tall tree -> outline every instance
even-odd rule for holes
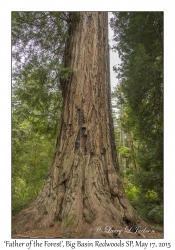
[[[69,226],[80,231],[84,225],[90,225],[89,229],[90,237],[115,237],[104,231],[97,231],[95,227],[109,225],[114,228],[120,227],[133,226],[133,228],[138,225],[144,223],[139,217],[128,201],[124,193],[116,156],[111,109],[109,71],[108,25],[107,12],[82,12],[80,13],[69,13],[68,17],[68,35],[66,41],[63,62],[65,67],[71,68],[73,73],[66,79],[60,79],[63,98],[63,109],[60,129],[55,152],[52,162],[49,169],[46,181],[41,192],[29,207],[15,216],[13,221],[14,231],[18,226],[18,232],[36,228],[42,228],[53,226],[55,222],[60,222],[63,230]]]

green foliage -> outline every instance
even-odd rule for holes
[[[131,152],[130,148],[123,146],[122,146],[118,148],[119,154],[120,152],[121,157],[128,158],[132,157],[131,156]]]
[[[125,177],[124,176],[123,183],[124,189],[127,196],[131,202],[131,203],[135,203],[133,202],[136,201],[139,193],[140,192],[139,188],[135,186],[131,180],[130,181],[131,175],[129,178],[129,175],[126,179],[126,172],[125,174],[123,173]]]
[[[48,116],[42,116],[42,110],[40,110],[38,106],[36,111],[33,106],[32,99],[31,97],[31,104],[29,99],[22,99],[25,97],[23,95],[26,90],[24,87],[23,92],[18,92],[18,95],[14,95],[16,100],[13,108],[12,109],[12,206],[12,210],[13,214],[15,214],[25,207],[27,207],[40,191],[44,183],[48,169],[50,163],[54,153],[56,141],[55,140],[58,129],[60,119],[59,114],[62,110],[48,120]],[[13,92],[16,94],[16,91]],[[37,89],[37,83],[36,86]]]
[[[12,162],[12,211],[13,215],[17,213],[22,209],[28,206],[34,199],[40,191],[44,183],[48,169],[48,167],[51,161],[55,147],[55,140],[49,138],[45,136],[45,137],[33,135],[34,136],[26,135],[24,139],[24,136],[21,143],[18,138],[12,138],[12,146],[13,150],[12,155],[13,153]]]
[[[62,80],[66,80],[67,81],[73,72],[71,67],[67,67],[65,68],[63,64],[61,64],[59,65],[60,79]]]
[[[67,12],[12,12],[12,46],[13,68],[13,78],[15,79],[19,77],[21,73],[21,68],[44,68],[52,77],[52,82],[54,79],[58,81],[59,75],[60,64],[62,65],[65,45],[65,41],[68,35],[67,32],[68,29],[69,15]],[[61,65],[61,70],[63,68]]]
[[[35,134],[31,135],[26,133],[24,134],[20,129],[17,131],[22,132],[22,137],[12,137],[12,155],[13,153],[12,162],[12,199],[13,215],[25,207],[34,199],[41,189],[45,179],[46,175],[54,150],[55,140],[47,137],[41,136]]]
[[[163,222],[162,217],[163,219],[163,205],[161,205],[154,207],[148,214],[148,215],[151,221],[154,221],[156,223],[160,223],[160,222],[162,223]]]
[[[139,186],[137,182],[139,178],[135,175],[135,170],[129,168],[122,172],[123,178],[123,184],[125,192],[130,201],[132,205],[138,212],[142,218],[150,223],[156,223],[161,225],[163,222],[163,206],[159,197],[159,193],[157,192],[153,189],[148,189],[151,188],[155,188],[150,185],[146,186],[143,192],[143,187]],[[147,179],[145,177],[145,183]]]
[[[125,187],[126,192],[132,203],[135,207],[145,219],[150,220],[154,219],[155,222],[162,222],[162,210],[161,210],[163,199],[163,12],[113,12],[114,16],[109,23],[114,31],[114,38],[115,44],[112,49],[118,52],[122,63],[118,66],[113,66],[119,80],[119,83],[113,95],[117,100],[119,126],[118,131],[124,131],[125,137],[125,145],[122,146],[131,148],[131,156],[127,165],[128,168],[135,165],[135,169],[132,173],[133,177],[126,171],[123,182],[130,182]],[[117,145],[121,157],[126,156],[124,151],[120,149],[121,145]],[[156,218],[155,211],[159,211]]]

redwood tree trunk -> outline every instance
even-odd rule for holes
[[[73,69],[73,73],[68,81],[61,82],[63,94],[64,102],[61,126],[55,153],[45,184],[41,192],[33,203],[26,209],[20,212],[14,219],[14,228],[18,229],[18,232],[36,228],[40,228],[52,226],[57,221],[59,221],[63,230],[69,226],[75,230],[81,230],[84,224],[90,224],[90,229],[91,237],[109,237],[110,235],[103,232],[97,232],[96,227],[109,225],[114,228],[123,227],[127,225],[137,225],[138,221],[138,217],[126,198],[123,191],[121,183],[115,149],[112,117],[111,112],[109,66],[108,31],[108,23],[107,12],[81,12],[79,20],[75,20],[72,13],[70,16],[72,23],[69,30],[70,36],[66,46],[65,57],[65,64]]]

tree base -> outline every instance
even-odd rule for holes
[[[66,224],[59,221],[49,221],[49,217],[42,218],[41,216],[37,215],[37,211],[30,208],[23,210],[17,215],[12,218],[12,238],[30,238],[34,237],[41,238],[90,238],[88,239],[95,238],[97,239],[104,238],[108,239],[113,238],[154,238],[155,230],[145,222],[140,220],[138,225],[133,222],[126,223],[126,221],[122,223],[118,223],[105,216],[105,211],[102,218],[98,218],[91,223],[85,222],[78,226],[73,223],[73,220]],[[162,238],[162,234],[160,234],[160,238]]]
[[[117,227],[116,225],[115,229],[112,227],[104,225],[102,226],[95,226],[87,224],[88,223],[83,224],[81,230],[78,230],[70,228],[64,229],[57,223],[56,222],[54,226],[44,229],[36,229],[20,233],[18,232],[12,234],[12,238],[48,238],[46,239],[53,238],[58,238],[85,239],[109,239],[113,238],[120,239],[133,239],[142,239],[147,238],[145,239],[158,238],[163,238],[163,233],[161,232],[156,231],[149,226],[150,227],[139,227],[134,231],[129,231],[129,227]]]

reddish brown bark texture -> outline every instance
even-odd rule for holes
[[[64,102],[61,126],[55,153],[43,190],[33,203],[26,209],[20,212],[14,219],[14,229],[19,232],[35,228],[49,227],[56,223],[60,224],[63,230],[70,228],[73,230],[80,230],[85,224],[89,225],[89,237],[108,237],[110,236],[95,229],[100,226],[109,226],[115,228],[137,225],[139,220],[135,212],[124,195],[119,173],[119,168],[116,157],[110,99],[109,60],[108,37],[108,23],[107,12],[81,12],[77,21],[73,19],[74,14],[69,14],[72,21],[72,25],[69,30],[70,36],[67,42],[65,53],[65,65],[69,66],[73,69],[73,73],[68,81],[61,82],[63,94]]]

